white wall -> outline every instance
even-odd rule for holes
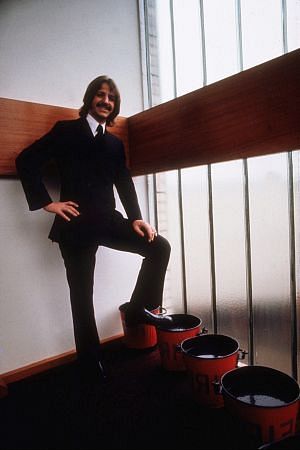
[[[122,97],[121,115],[128,116],[142,110],[142,99],[137,2],[133,0],[85,0],[6,0],[0,2],[0,96],[4,97],[76,108],[80,108],[86,85],[99,74],[107,74],[117,81]],[[0,209],[1,213],[0,246],[0,374],[74,348],[73,332],[68,290],[63,263],[57,245],[46,239],[54,217],[43,211],[29,212],[20,183],[17,179],[0,177]],[[131,255],[100,248],[98,252],[95,279],[95,307],[98,327],[101,339],[122,332],[118,306],[128,299],[133,288],[141,260],[139,256]],[[146,210],[145,182],[144,178],[135,179],[142,209]],[[50,191],[54,198],[58,196],[57,188],[50,186]],[[117,281],[112,276],[116,270],[120,274]]]

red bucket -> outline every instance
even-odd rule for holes
[[[213,334],[203,334],[203,335],[191,338],[184,341],[181,345],[181,349],[183,353],[183,358],[188,372],[191,377],[192,381],[193,390],[196,400],[202,405],[216,408],[224,406],[223,397],[216,391],[215,383],[220,383],[222,375],[232,369],[236,368],[239,356],[239,345],[236,340],[228,336]]]
[[[221,390],[223,395],[225,406],[232,415],[239,419],[246,431],[250,433],[259,443],[264,444],[279,440],[290,435],[296,434],[296,421],[299,408],[299,398],[300,392],[298,383],[292,378],[286,374],[271,368],[260,366],[249,366],[235,369],[225,374],[221,379]]]
[[[125,344],[128,348],[135,349],[145,349],[153,347],[157,344],[157,338],[156,327],[152,325],[143,324],[139,324],[135,326],[131,327],[127,327],[125,321],[125,313],[128,306],[129,302],[125,303],[119,307],[124,334],[124,340]],[[163,308],[159,307],[151,311],[151,312],[155,314],[164,314]]]
[[[190,337],[192,337],[200,333],[201,319],[195,316],[186,314],[173,314],[169,316],[173,319],[171,327],[166,329],[157,327],[157,335],[162,364],[163,368],[172,371],[185,371],[182,352],[178,351],[178,347],[182,341]]]

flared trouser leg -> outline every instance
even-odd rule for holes
[[[99,359],[99,337],[96,324],[93,301],[94,271],[95,267],[96,255],[98,245],[94,244],[85,246],[68,245],[60,244],[60,248],[66,269],[67,280],[69,285],[71,306],[73,319],[74,334],[77,353],[79,358]]]

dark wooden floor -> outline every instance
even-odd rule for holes
[[[169,372],[162,370],[158,350],[146,351],[129,351],[120,343],[111,345],[105,349],[104,358],[110,378],[105,384],[80,378],[76,366],[71,364],[10,385],[10,395],[0,401],[0,448],[8,450],[27,449],[101,449],[105,450],[146,449],[180,449],[229,450],[256,449],[257,445],[245,434],[224,409],[209,410],[196,404],[193,398],[186,374]]]

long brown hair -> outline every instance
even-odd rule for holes
[[[89,111],[92,102],[97,92],[101,87],[103,83],[107,83],[111,91],[115,96],[115,101],[113,110],[106,120],[106,124],[109,126],[114,126],[114,120],[120,112],[120,106],[121,100],[119,91],[115,83],[112,79],[105,75],[102,75],[91,81],[87,88],[83,98],[83,106],[80,108],[79,113],[80,117],[86,117]]]

